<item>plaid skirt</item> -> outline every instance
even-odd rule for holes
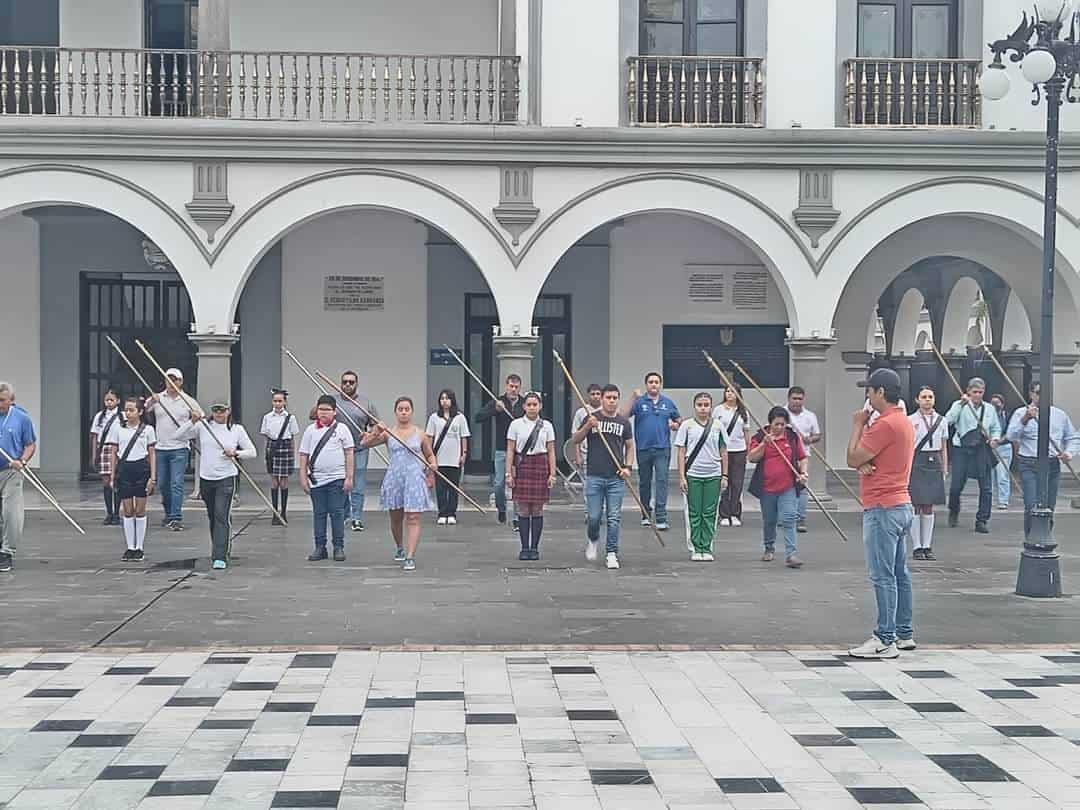
[[[514,472],[513,500],[520,503],[535,504],[544,504],[548,501],[550,490],[548,484],[549,472],[547,452],[522,457]]]
[[[273,439],[267,442],[265,457],[267,473],[272,476],[285,477],[292,475],[295,470],[295,456],[293,439],[289,438],[280,440]]]
[[[111,454],[107,448],[99,444],[97,457],[95,467],[99,475],[104,478],[109,477],[112,473],[112,467]]]

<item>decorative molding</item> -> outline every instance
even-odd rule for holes
[[[795,223],[811,239],[811,246],[815,249],[819,247],[820,238],[834,226],[841,216],[841,212],[833,207],[833,169],[804,169],[800,171],[799,204],[792,214]]]
[[[235,206],[229,201],[227,188],[228,166],[225,161],[198,161],[193,164],[193,199],[184,206],[191,218],[205,230],[209,244],[213,244],[217,230],[231,217]]]
[[[541,211],[533,204],[533,169],[529,167],[500,167],[500,204],[493,210],[496,220],[512,235],[512,243],[515,247],[519,245],[521,234],[535,223]]]

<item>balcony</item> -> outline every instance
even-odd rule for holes
[[[0,117],[13,116],[223,118],[228,119],[395,123],[453,123],[476,124],[517,123],[520,94],[519,56],[427,55],[300,52],[223,52],[129,49],[79,49],[28,47],[0,47]]]
[[[627,91],[628,121],[635,126],[743,127],[760,127],[764,125],[763,108],[764,76],[761,58],[690,56],[635,56],[628,59],[629,75]]]
[[[981,124],[981,98],[978,86],[978,75],[982,68],[981,60],[957,59],[930,60],[924,59],[896,59],[884,60],[857,58],[845,61],[845,91],[844,102],[846,125],[852,127],[980,128]]]

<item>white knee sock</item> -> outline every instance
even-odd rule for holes
[[[922,515],[916,516],[921,525],[922,547],[927,549],[931,548],[933,531],[935,522],[935,515],[932,514],[928,515]]]
[[[128,550],[134,550],[136,547],[136,538],[135,518],[124,516],[122,520],[123,525],[123,529]]]
[[[921,515],[916,515],[911,524],[909,532],[911,537],[913,550],[922,548],[921,529]]]
[[[134,518],[135,532],[135,548],[138,550],[143,550],[147,527],[147,517],[143,516]]]

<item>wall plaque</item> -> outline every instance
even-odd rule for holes
[[[789,349],[786,343],[786,325],[758,325],[664,325],[663,330],[663,371],[665,387],[676,389],[715,390],[723,385],[721,379],[705,360],[702,350],[707,350],[723,371],[746,388],[750,383],[735,372],[729,361],[736,360],[765,388],[786,388],[790,385],[789,370]]]
[[[336,275],[324,277],[324,311],[383,311],[385,307],[384,276],[353,276]]]

